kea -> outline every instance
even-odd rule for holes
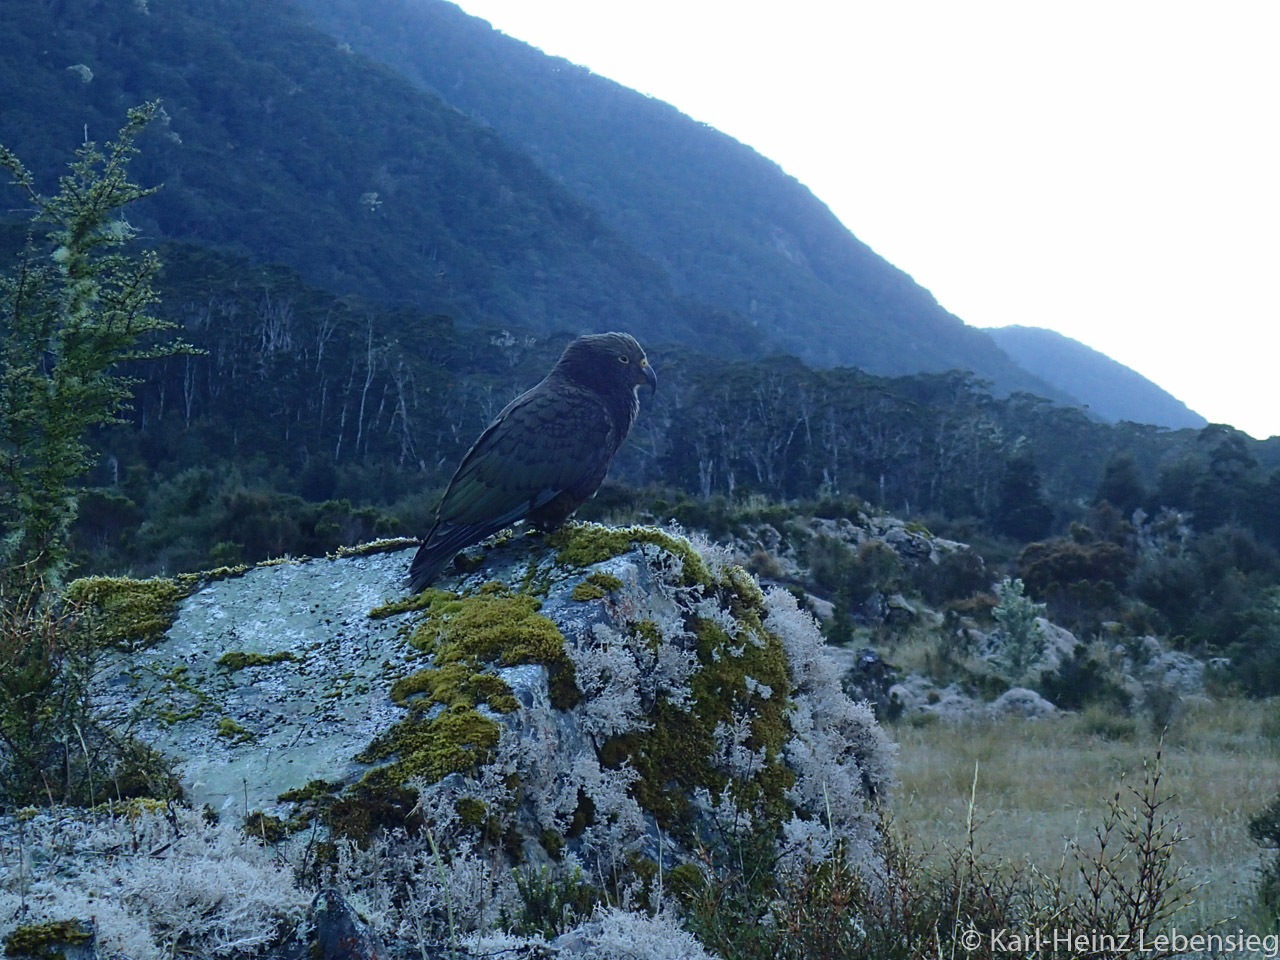
[[[408,583],[415,594],[430,584],[456,552],[524,519],[542,530],[554,530],[600,487],[612,459],[631,428],[639,408],[637,388],[646,384],[656,392],[656,375],[639,343],[629,334],[615,332],[580,337],[570,343],[545,379],[509,403],[480,435],[463,458],[440,501],[434,523],[410,565]]]

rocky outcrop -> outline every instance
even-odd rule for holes
[[[423,595],[407,598],[401,584],[411,551],[371,549],[336,558],[269,564],[204,583],[179,602],[160,637],[113,652],[95,692],[101,706],[174,761],[189,806],[278,849],[295,874],[314,870],[319,840],[328,846],[333,893],[317,901],[337,916],[349,901],[393,956],[398,944],[440,942],[441,931],[486,937],[500,917],[516,915],[521,895],[512,867],[549,879],[575,877],[616,897],[652,902],[657,877],[698,877],[705,851],[723,840],[726,822],[755,823],[777,837],[777,870],[837,853],[861,868],[874,869],[877,818],[872,805],[891,785],[894,751],[866,706],[847,697],[814,622],[783,589],[764,591],[723,550],[655,528],[614,529],[581,523],[549,537],[517,536],[494,541]],[[600,914],[573,942],[593,943],[618,925]],[[299,891],[287,911],[314,898]]]
[[[737,562],[749,565],[753,557],[768,568],[760,573],[768,578],[800,583],[810,579],[805,550],[810,541],[824,537],[842,544],[854,551],[868,544],[880,544],[892,551],[906,566],[915,568],[938,564],[951,554],[971,554],[971,548],[966,544],[935,536],[919,525],[890,516],[876,516],[859,512],[856,518],[794,518],[781,529],[769,523],[750,524],[742,535],[731,541],[730,547]],[[981,566],[981,560],[974,555],[974,562]]]

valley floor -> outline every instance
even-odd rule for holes
[[[897,831],[923,847],[928,857],[940,857],[945,844],[964,844],[971,792],[975,796],[976,844],[994,858],[1054,875],[1072,839],[1088,850],[1097,846],[1094,834],[1118,788],[1123,802],[1132,807],[1128,786],[1142,786],[1144,764],[1154,763],[1160,735],[1140,726],[1089,712],[1049,719],[991,721],[962,724],[899,724],[889,730],[900,745],[900,784],[890,806]],[[1179,921],[1183,928],[1226,922],[1221,929],[1257,928],[1251,910],[1264,851],[1248,836],[1248,823],[1280,790],[1280,700],[1230,700],[1192,705],[1167,730],[1163,749],[1161,794],[1172,796],[1167,808],[1187,836],[1177,855],[1192,884],[1202,884]],[[1074,874],[1073,859],[1066,853],[1067,874]]]

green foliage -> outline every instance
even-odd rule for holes
[[[1040,473],[1029,451],[1016,449],[1006,462],[1000,479],[999,496],[992,518],[993,529],[1021,541],[1034,539],[1048,532],[1053,516],[1052,509],[1042,493]]]
[[[0,146],[0,161],[35,209],[31,223],[50,225],[43,242],[50,252],[42,256],[31,238],[14,272],[0,281],[0,511],[7,532],[0,553],[4,565],[24,581],[57,587],[66,563],[68,531],[76,515],[77,502],[73,484],[94,462],[86,435],[91,427],[113,421],[129,399],[135,381],[118,373],[122,362],[172,355],[186,349],[180,341],[157,344],[148,339],[174,325],[150,314],[156,298],[152,284],[160,265],[153,252],[132,260],[116,251],[135,235],[132,227],[118,215],[122,208],[150,194],[129,180],[128,167],[136,139],[159,108],[155,103],[132,110],[116,141],[100,152],[92,141],[81,146],[57,194],[46,198],[36,190],[34,178],[8,148]]]
[[[1105,662],[1083,644],[1077,643],[1070,656],[1065,658],[1055,671],[1043,673],[1037,688],[1048,700],[1061,709],[1078,711],[1091,704],[1103,705],[1112,716],[1126,714],[1131,704],[1131,696],[1119,683]]]
[[[1251,817],[1248,826],[1249,836],[1260,846],[1270,854],[1262,867],[1256,899],[1257,909],[1272,930],[1280,930],[1280,795],[1276,795],[1261,811]]]
[[[1010,680],[1017,682],[1044,651],[1045,637],[1036,619],[1043,615],[1043,607],[1034,603],[1024,595],[1024,585],[1021,579],[1006,578],[998,585],[999,603],[992,609],[992,614],[999,625],[1001,642],[999,658]]]
[[[48,800],[90,805],[104,800],[142,796],[171,797],[178,789],[165,760],[97,715],[89,696],[89,683],[97,666],[101,648],[95,636],[90,608],[72,602],[48,603],[35,591],[16,596],[0,591],[0,801],[21,804]]]
[[[987,588],[991,580],[981,555],[973,550],[944,551],[936,564],[925,564],[916,574],[917,586],[925,601],[936,607],[952,601],[965,599]]]
[[[1280,587],[1273,587],[1258,592],[1244,601],[1244,609],[1229,618],[1229,629],[1235,630],[1234,639],[1225,649],[1229,664],[1228,672],[1238,686],[1250,696],[1265,697],[1280,694]]]
[[[1131,453],[1124,451],[1117,451],[1111,455],[1106,464],[1103,477],[1097,488],[1094,497],[1094,503],[1107,502],[1119,510],[1126,517],[1146,502],[1146,491],[1141,479],[1136,461]]]
[[[1102,621],[1119,619],[1127,608],[1121,594],[1137,561],[1132,546],[1123,546],[1109,540],[1094,540],[1086,527],[1077,530],[1084,542],[1070,538],[1058,538],[1028,544],[1018,556],[1017,569],[1026,587],[1038,596],[1046,598],[1050,618],[1082,634],[1097,632]]]
[[[79,0],[51,5],[38,0],[6,0],[0,19],[7,54],[0,68],[0,98],[5,103],[6,139],[39,162],[49,159],[49,143],[108,123],[108,106],[141,91],[164,100],[165,112],[148,138],[145,172],[168,187],[142,204],[136,221],[150,236],[247,251],[257,262],[287,263],[321,287],[386,303],[417,302],[448,309],[474,323],[527,323],[545,334],[557,329],[600,329],[602,316],[618,328],[667,332],[690,325],[705,311],[676,294],[663,270],[602,223],[597,213],[471,113],[458,110],[387,69],[342,48],[339,40],[315,28],[303,10],[278,0],[170,0],[161,9],[131,2],[99,6]],[[86,84],[64,69],[74,63],[90,63],[95,79]]]
[[[548,939],[552,939],[578,923],[584,921],[603,900],[603,892],[585,879],[580,867],[568,874],[544,866],[537,868],[526,868],[515,871],[515,879],[521,902],[520,914],[512,919],[511,930],[525,936],[539,934]]]
[[[711,354],[760,353],[769,342],[824,365],[844,365],[893,374],[912,369],[967,368],[1000,381],[1004,390],[1031,387],[1031,378],[1015,368],[984,334],[956,322],[929,294],[854,238],[807,189],[746,146],[658,101],[488,29],[451,5],[388,0],[374,9],[355,0],[308,0],[304,5],[320,24],[429,91],[438,91],[467,116],[483,117],[507,143],[524,145],[541,167],[599,212],[602,223],[662,266],[676,288],[709,305],[690,312],[680,339]]]

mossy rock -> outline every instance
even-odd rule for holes
[[[91,924],[78,919],[71,919],[20,925],[4,938],[4,956],[13,960],[84,960],[97,955],[94,946],[95,939]]]

